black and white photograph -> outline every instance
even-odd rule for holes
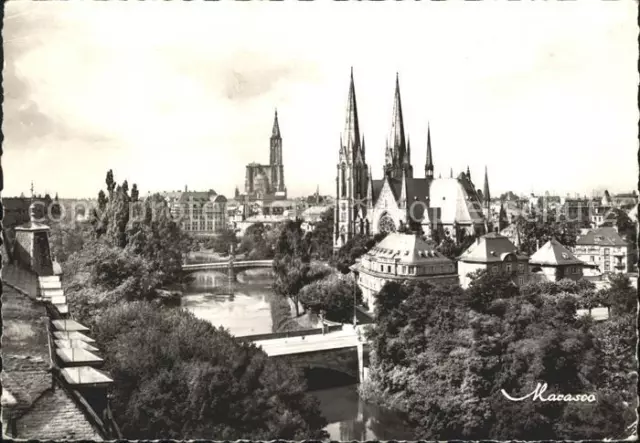
[[[638,208],[639,202],[638,1],[593,1],[328,1],[156,1],[8,0],[3,2],[2,131],[0,154],[2,440],[291,440],[344,441],[407,440],[638,440]]]

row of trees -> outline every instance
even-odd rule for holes
[[[428,283],[387,284],[377,296],[377,326],[371,333],[373,348],[372,364],[369,383],[362,389],[365,395],[404,413],[408,424],[421,439],[573,439],[623,437],[627,426],[635,420],[637,369],[635,358],[635,291],[624,280],[614,283],[607,297],[611,302],[612,319],[596,324],[589,316],[577,318],[576,313],[582,293],[595,291],[589,283],[529,284],[520,289],[512,283],[508,275],[490,275],[483,271],[476,274],[469,288],[463,291],[459,286],[435,286]],[[534,401],[531,397],[521,402],[509,401],[502,393],[503,388],[511,397],[522,397],[534,390],[537,383],[547,383],[547,394],[595,394],[596,403]]]

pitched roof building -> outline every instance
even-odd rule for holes
[[[479,270],[485,270],[492,273],[507,272],[512,274],[514,283],[521,285],[525,284],[529,278],[529,271],[528,256],[521,254],[513,243],[506,237],[495,232],[490,233],[478,238],[458,259],[458,271],[461,287],[467,288],[471,280],[468,275]]]
[[[373,312],[375,295],[383,287],[386,282],[393,281],[413,280],[449,283],[458,283],[458,277],[455,268],[455,263],[434,249],[433,245],[414,234],[391,233],[366,253],[352,269],[357,275],[357,280],[363,294],[363,298],[370,311]]]
[[[606,273],[628,273],[630,268],[629,245],[622,238],[615,227],[600,227],[600,228],[589,230],[578,238],[574,250],[575,256],[586,263],[597,265],[601,272]]]
[[[576,257],[573,253],[554,238],[552,238],[530,257],[529,263],[531,268],[531,279],[539,281],[558,281],[563,279],[580,280],[583,276],[583,269],[590,266]]]
[[[485,217],[477,188],[472,181],[468,170],[457,177],[434,178],[434,162],[430,127],[428,128],[424,179],[415,177],[411,156],[411,148],[404,126],[399,80],[396,75],[394,99],[390,133],[386,142],[382,179],[375,179],[367,164],[364,138],[360,132],[354,81],[352,70],[349,87],[345,127],[340,139],[339,160],[337,164],[334,239],[334,248],[338,249],[357,233],[372,235],[381,232],[394,232],[406,227],[416,230],[420,229],[428,236],[449,237],[455,241],[461,237],[463,231],[469,234],[483,234],[487,229]],[[489,195],[488,178],[485,170],[485,192]]]

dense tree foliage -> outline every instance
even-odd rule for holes
[[[346,274],[350,272],[350,268],[356,261],[360,257],[374,246],[385,238],[386,233],[379,233],[374,236],[368,236],[359,234],[355,235],[344,244],[337,252],[332,260],[332,264],[341,272]]]
[[[435,439],[571,439],[623,437],[626,428],[635,418],[636,396],[630,395],[637,377],[637,369],[633,353],[636,336],[632,327],[636,312],[614,316],[606,322],[595,324],[590,317],[576,317],[581,294],[594,292],[591,284],[566,282],[527,285],[521,292],[505,275],[476,274],[470,288],[432,286],[427,283],[387,283],[377,295],[377,326],[371,333],[373,352],[370,379],[362,392],[368,396],[405,413],[408,426],[415,429],[416,437]],[[548,384],[544,399],[551,394],[594,394],[597,400],[593,403],[541,401],[530,398],[519,402],[510,401],[503,395],[502,390],[514,397],[522,397],[534,391],[538,383]]]
[[[117,185],[110,170],[106,180],[109,198],[101,191],[91,224],[93,232],[86,226],[72,221],[70,225],[54,226],[52,230],[52,249],[58,259],[64,262],[63,270],[65,277],[63,281],[72,310],[84,321],[91,323],[95,314],[105,307],[123,301],[159,299],[162,287],[180,282],[183,277],[181,270],[184,254],[188,250],[189,241],[171,217],[167,203],[162,196],[155,194],[142,201],[133,201],[128,194],[128,184]],[[131,190],[137,192],[135,184]]]
[[[102,349],[106,368],[115,379],[112,401],[115,419],[128,439],[148,439],[173,438],[231,440],[243,438],[256,440],[321,438],[327,436],[322,430],[325,423],[319,412],[317,401],[305,392],[306,388],[299,374],[276,360],[268,359],[266,354],[252,344],[238,341],[225,331],[214,327],[184,311],[159,309],[145,301],[113,306],[100,315],[92,332]]]
[[[248,227],[245,231],[238,249],[238,253],[244,254],[247,259],[252,260],[258,260],[273,259],[275,252],[275,243],[272,236],[269,235],[270,228],[260,222],[258,222]]]
[[[589,226],[573,221],[569,221],[561,214],[557,214],[556,210],[547,210],[539,212],[533,212],[526,217],[520,216],[514,221],[519,229],[521,241],[521,250],[525,253],[531,255],[536,252],[537,248],[542,246],[551,239],[555,238],[562,244],[567,247],[574,247],[581,228]]]
[[[354,299],[357,305],[362,303],[362,294],[360,289],[351,275],[346,276],[338,272],[332,272],[321,280],[317,280],[303,287],[300,293],[300,303],[312,312],[325,315],[326,319],[333,321],[347,323],[352,321],[354,313]]]
[[[333,240],[334,218],[334,208],[330,207],[320,216],[320,220],[316,223],[313,231],[307,234],[307,240],[310,245],[310,252],[313,259],[324,261],[329,261],[333,255]]]

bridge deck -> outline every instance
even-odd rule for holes
[[[355,347],[362,343],[357,333],[352,330],[342,330],[321,335],[312,335],[300,337],[292,337],[254,341],[255,344],[263,349],[268,356],[277,356],[320,351],[350,347]]]

